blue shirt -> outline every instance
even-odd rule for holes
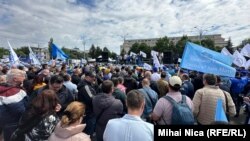
[[[143,121],[139,116],[136,116],[127,114],[122,117],[123,118],[109,120],[109,121],[104,132],[103,139],[105,141],[153,141],[154,135],[154,129],[153,124],[148,123]]]

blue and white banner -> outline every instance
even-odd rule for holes
[[[250,57],[250,44],[245,45],[241,50],[240,53],[245,56]]]
[[[147,56],[147,54],[145,52],[141,51],[140,50],[140,55],[142,55],[142,57],[146,58]]]
[[[36,56],[33,52],[30,46],[30,44],[28,48],[30,53],[29,52],[29,57],[31,61],[31,64],[38,65],[40,66],[41,64],[39,60],[38,60]]]
[[[62,60],[66,60],[68,57],[69,59],[68,55],[67,55],[59,48],[53,43],[52,44],[52,57],[58,59]]]
[[[225,76],[234,77],[236,72],[236,69],[232,67],[231,66],[233,59],[230,57],[222,54],[203,47],[199,45],[189,42],[187,42],[185,48],[182,58],[181,64],[180,67],[183,68],[194,70],[206,73],[211,73],[217,75]]]
[[[246,60],[244,56],[240,53],[239,53],[237,49],[233,54],[233,63],[239,67],[245,67]]]
[[[16,65],[20,64],[19,63],[19,59],[17,55],[13,49],[10,43],[9,44],[9,40],[8,42],[10,54],[10,58],[9,58],[11,66]]]

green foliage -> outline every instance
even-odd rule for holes
[[[227,42],[226,48],[232,55],[234,51],[233,46],[231,40],[231,38],[229,38],[229,40]]]
[[[184,49],[184,48],[186,44],[186,42],[191,41],[190,38],[189,40],[187,36],[183,36],[176,44],[176,52],[174,52],[180,55],[178,56],[182,56]]]
[[[207,39],[203,39],[201,42],[201,44],[202,46],[212,50],[216,50],[214,41],[212,39],[208,38]]]
[[[156,46],[152,49],[158,52],[163,52],[171,50],[173,50],[173,48],[170,48],[170,42],[168,38],[169,37],[164,36],[166,37],[160,38],[158,41],[157,39]]]
[[[77,50],[74,50],[63,47],[62,50],[63,52],[64,50],[64,53],[68,55],[70,59],[79,59],[84,58],[84,53],[81,52]]]
[[[127,53],[126,52],[124,48],[121,50],[121,51],[120,55],[123,56]]]
[[[102,49],[98,46],[97,45],[96,51],[95,58],[99,57],[102,53]]]
[[[9,55],[9,50],[2,47],[0,47],[0,58],[1,58],[5,55]]]
[[[151,47],[149,46],[145,43],[140,43],[142,44],[136,43],[135,44],[134,43],[129,51],[129,55],[131,51],[132,52],[133,52],[137,54],[141,51],[145,52],[147,54],[147,58],[149,58],[150,57]]]
[[[96,49],[94,45],[92,44],[91,48],[89,49],[89,53],[88,53],[91,58],[96,58]]]
[[[244,39],[240,45],[239,44],[238,48],[243,48],[246,44],[250,44],[250,38],[246,39]]]
[[[111,57],[112,59],[116,59],[117,55],[115,52],[111,52]]]

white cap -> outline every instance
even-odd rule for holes
[[[173,86],[177,85],[181,86],[182,84],[182,79],[181,81],[180,77],[176,76],[172,76],[171,78],[170,76],[169,83],[172,87]]]

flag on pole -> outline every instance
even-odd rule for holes
[[[69,59],[68,55],[67,55],[59,48],[53,43],[52,44],[52,57],[58,59],[62,60],[66,60],[68,57]]]
[[[147,70],[152,70],[152,66],[146,63],[144,63],[143,66],[144,69]]]
[[[222,99],[218,99],[217,101],[216,110],[215,117],[215,121],[228,123],[228,122],[225,112],[223,108],[223,103]]]
[[[17,55],[13,49],[10,43],[9,42],[8,40],[9,49],[10,53],[10,62],[11,66],[16,65],[20,64],[19,63],[19,59]]]
[[[246,60],[244,56],[236,50],[233,55],[233,63],[239,67],[245,67]]]
[[[153,50],[151,52],[151,56],[157,55],[158,57],[159,54],[160,53]]]
[[[222,54],[229,56],[233,58],[233,55],[227,50],[228,49],[224,47],[221,51],[221,55]]]
[[[140,50],[140,55],[142,55],[142,57],[146,58],[147,56],[147,54],[145,52],[141,51]]]
[[[192,70],[194,70],[206,73],[211,73],[217,75],[225,76],[234,77],[236,72],[235,68],[231,67],[231,66],[233,59],[228,56],[222,54],[203,47],[199,45],[189,42],[187,42],[185,48],[182,58],[181,64],[180,67]]]
[[[245,45],[243,48],[242,48],[240,53],[244,56],[250,57],[250,44]]]
[[[130,54],[130,56],[136,56],[137,54],[131,51]]]
[[[153,54],[153,61],[154,67],[158,67],[157,68],[161,67],[161,66],[157,57],[156,54]]]
[[[245,69],[248,70],[250,66],[250,60],[248,60],[245,64]]]
[[[38,65],[40,66],[41,64],[39,60],[38,60],[36,56],[33,52],[30,46],[30,44],[28,48],[30,53],[29,52],[29,57],[31,61],[31,64]]]

